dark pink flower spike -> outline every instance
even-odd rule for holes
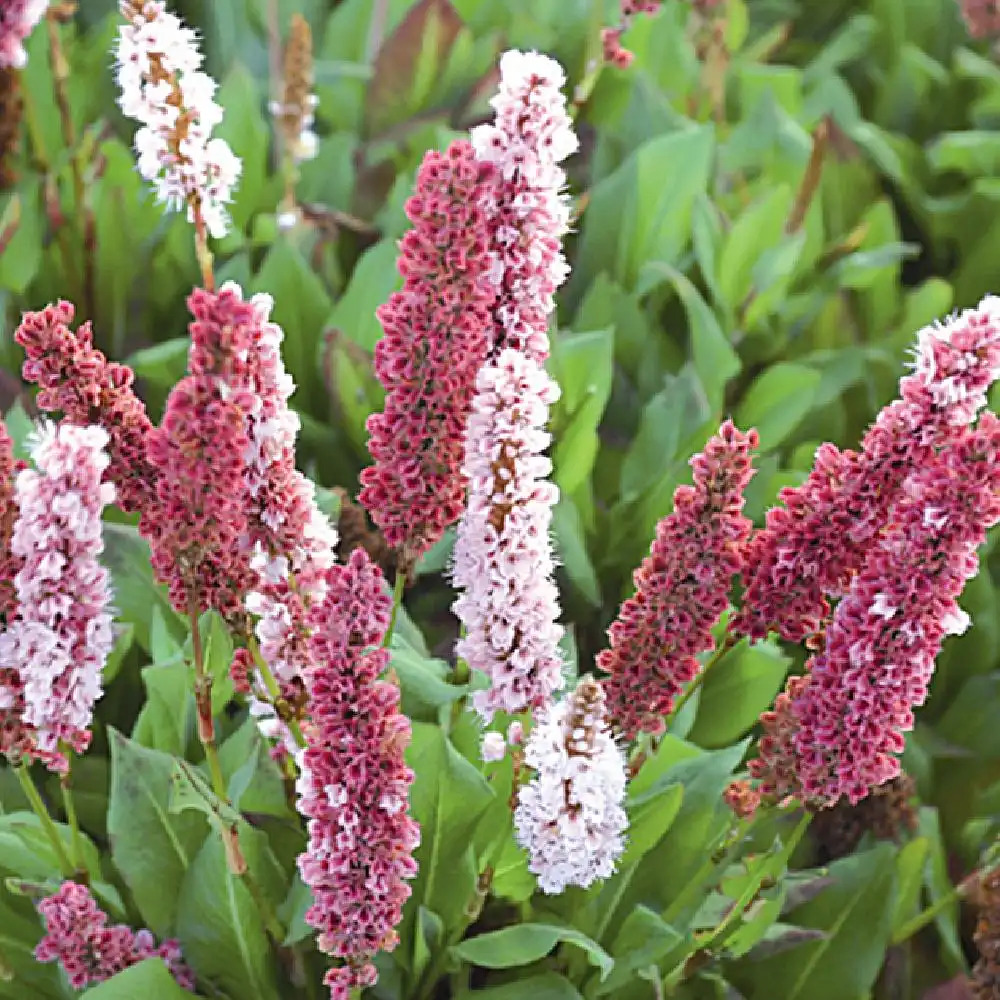
[[[659,522],[650,553],[633,575],[637,593],[625,601],[609,630],[610,646],[598,655],[597,665],[610,675],[605,682],[610,716],[619,730],[630,739],[642,731],[660,732],[682,689],[699,673],[697,654],[714,649],[711,630],[727,606],[733,576],[741,571],[751,523],[742,513],[744,490],[753,474],[751,453],[759,441],[756,431],[741,432],[728,420],[692,461],[695,485],[678,487],[674,494],[674,511]]]

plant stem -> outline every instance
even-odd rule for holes
[[[892,936],[891,945],[898,945],[904,942],[928,925],[941,913],[953,904],[961,901],[970,890],[983,873],[974,873],[966,879],[908,921]]]
[[[73,879],[76,873],[75,868],[66,851],[65,846],[32,778],[27,765],[22,762],[14,768],[23,790],[39,820],[55,852],[63,876],[68,879]]]
[[[214,291],[215,285],[212,253],[209,248],[207,227],[202,210],[200,201],[197,197],[192,200],[192,206],[195,230],[195,246],[196,256],[201,273],[203,285],[206,291]]]
[[[189,620],[191,629],[195,676],[195,694],[197,710],[197,725],[199,738],[204,750],[210,773],[214,792],[221,801],[228,802],[228,794],[215,740],[214,721],[211,700],[212,678],[206,674],[199,624],[198,608],[193,593],[189,597]]]
[[[288,729],[299,748],[305,748],[306,740],[297,719],[291,716],[287,718],[278,711],[278,704],[281,699],[280,688],[273,673],[261,654],[256,638],[249,636],[248,646],[256,664],[262,680],[274,707],[279,716]]]
[[[706,663],[704,667],[696,676],[688,687],[683,691],[667,721],[668,726],[674,720],[696,691],[700,688],[708,674],[736,644],[732,636],[727,635],[721,646],[715,652]]]
[[[393,605],[389,624],[382,643],[382,648],[389,648],[396,625],[398,617],[398,613],[403,601],[403,595],[406,579],[406,573],[402,571],[397,571],[395,579],[393,595]]]
[[[67,771],[60,779],[61,792],[68,823],[70,827],[72,840],[72,861],[76,872],[85,884],[90,884],[90,873],[86,864],[86,857],[72,791],[70,771]]]

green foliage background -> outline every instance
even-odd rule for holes
[[[994,289],[1000,250],[1000,66],[984,44],[971,44],[953,0],[727,0],[716,40],[692,28],[688,4],[667,0],[658,17],[638,20],[625,40],[638,56],[629,71],[595,70],[601,25],[613,21],[616,4],[576,0],[279,0],[278,24],[304,13],[316,37],[319,157],[303,166],[299,194],[313,223],[280,233],[275,218],[283,187],[272,159],[266,0],[188,0],[175,8],[203,31],[208,71],[221,80],[222,133],[245,163],[231,235],[216,245],[218,277],[273,294],[303,424],[301,463],[323,486],[354,488],[367,458],[364,419],[382,404],[370,357],[380,333],[373,311],[396,286],[395,243],[407,226],[402,208],[421,157],[487,116],[498,54],[506,47],[536,48],[560,59],[580,94],[577,122],[583,150],[568,166],[577,222],[567,250],[575,273],[560,296],[551,367],[564,392],[553,416],[555,477],[562,494],[555,521],[571,669],[587,670],[690,458],[726,416],[760,429],[762,448],[747,510],[759,522],[781,486],[801,481],[821,440],[851,446],[894,391],[916,329]],[[781,875],[789,858],[727,847],[720,792],[740,762],[757,716],[780,688],[795,654],[769,645],[737,649],[686,710],[631,792],[632,842],[622,873],[600,890],[540,900],[510,838],[502,776],[484,779],[470,721],[450,712],[462,689],[447,682],[452,623],[443,544],[424,561],[393,656],[414,728],[415,809],[426,831],[400,951],[384,962],[377,996],[426,997],[441,976],[458,997],[654,997],[652,982],[694,951],[693,936],[759,883],[763,858]],[[963,600],[975,626],[948,644],[904,759],[921,799],[920,826],[904,846],[867,843],[821,876],[808,838],[795,853],[797,873],[760,898],[721,956],[680,986],[680,996],[808,999],[915,996],[966,967],[969,929],[953,904],[906,950],[905,976],[875,986],[891,936],[977,862],[1000,813],[1000,558],[991,546]],[[87,253],[51,83],[45,30],[32,36],[24,82],[34,136],[19,162],[20,183],[0,200],[0,361],[11,433],[23,441],[32,404],[19,385],[20,352],[11,340],[20,312],[65,296],[93,321],[97,346],[134,366],[154,416],[186,364],[186,296],[199,279],[187,223],[155,206],[134,169],[129,126],[116,109],[110,51],[117,24],[111,0],[86,0],[67,35],[72,113],[81,139],[93,228]],[[197,759],[185,630],[151,580],[134,529],[115,523],[107,532],[124,632],[108,675],[96,743],[76,774],[83,824],[104,858],[106,904],[160,934],[177,934],[201,975],[231,997],[294,996],[295,971],[271,959],[244,887],[229,884],[197,792],[179,793],[180,758]],[[301,917],[306,896],[290,873],[302,840],[276,771],[251,724],[233,714],[223,744],[224,765],[257,870],[307,968],[320,967]],[[0,997],[66,997],[57,975],[26,957],[39,931],[15,881],[0,896],[0,979]],[[0,773],[0,868],[17,881],[51,878],[52,861],[24,813],[12,776]],[[155,965],[91,992],[94,998],[176,995]],[[228,636],[211,616],[203,620],[220,713],[230,700]],[[471,937],[467,910],[485,857],[494,860],[492,895]],[[789,832],[782,820],[755,835],[758,852]]]

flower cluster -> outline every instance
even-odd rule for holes
[[[959,5],[962,17],[971,36],[977,39],[989,38],[1000,35],[1000,3],[996,0],[959,0]]]
[[[558,397],[558,387],[535,361],[510,348],[480,371],[468,428],[464,469],[469,481],[469,503],[460,523],[454,552],[453,579],[461,594],[452,607],[467,631],[456,647],[456,654],[490,678],[490,688],[473,692],[473,704],[487,723],[496,711],[514,713],[546,705],[562,683],[558,593],[553,578],[554,567],[549,536],[552,509],[559,492],[547,479],[552,465],[543,454],[550,437],[544,429],[549,407]]]
[[[107,361],[103,353],[94,348],[91,325],[85,322],[74,332],[69,326],[74,316],[74,308],[69,302],[61,301],[41,311],[25,313],[14,339],[25,351],[27,357],[22,368],[23,379],[39,386],[36,405],[49,413],[61,413],[74,424],[99,424],[108,435],[109,477],[116,487],[116,503],[125,512],[136,512],[148,506],[153,497],[154,471],[147,454],[148,438],[152,426],[143,404],[132,388],[134,373],[127,366]]]
[[[405,208],[413,227],[403,238],[398,266],[405,283],[377,312],[385,333],[375,351],[375,370],[387,393],[384,411],[368,417],[369,447],[375,464],[362,472],[360,499],[390,545],[400,553],[408,566],[440,539],[445,529],[457,520],[464,506],[465,482],[461,472],[465,431],[476,376],[487,356],[495,288],[490,276],[490,207],[495,201],[495,173],[489,165],[478,161],[469,143],[455,141],[444,154],[428,152],[417,175],[416,190]]]
[[[18,516],[18,505],[15,488],[15,476],[24,465],[14,458],[12,441],[4,424],[0,420],[0,615],[3,627],[9,626],[15,619],[18,604],[15,580],[22,562],[11,550],[10,542]],[[0,666],[0,754],[13,758],[20,756],[30,748],[30,734],[23,724],[24,708],[23,685],[17,669],[8,663]]]
[[[0,6],[0,70],[7,68],[19,69],[25,65],[27,58],[23,43],[43,16],[48,6],[48,0],[5,0]]]
[[[623,848],[627,818],[622,806],[626,784],[626,761],[608,730],[604,694],[600,684],[588,677],[581,680],[573,694],[547,708],[531,732],[525,748],[524,761],[536,774],[519,792],[514,818],[518,841],[529,853],[529,868],[538,878],[539,887],[546,893],[560,893],[570,884],[588,888],[596,879],[610,877]]]
[[[313,69],[312,36],[308,21],[299,14],[294,14],[292,20],[288,41],[285,48],[283,73],[284,87],[282,102],[272,102],[269,109],[276,118],[289,155],[295,164],[315,157],[318,146],[317,136],[312,129],[317,98],[313,92]]]
[[[763,789],[775,795],[795,794],[812,805],[831,806],[844,796],[853,804],[898,773],[904,733],[913,727],[913,709],[925,700],[937,653],[945,636],[963,632],[969,619],[955,601],[978,567],[976,548],[984,541],[986,529],[1000,520],[1000,419],[987,411],[975,427],[956,430],[948,447],[910,475],[888,526],[837,607],[825,635],[824,648],[810,660],[808,675],[798,679],[774,715],[766,714],[759,758],[750,764],[752,773],[763,779]]]
[[[566,77],[558,62],[534,52],[525,53],[512,50],[500,57],[500,92],[491,100],[496,121],[473,128],[470,139],[478,159],[494,165],[501,179],[491,217],[493,266],[490,273],[499,291],[493,310],[494,324],[492,347],[495,353],[506,347],[518,349],[541,364],[549,354],[548,321],[554,307],[553,294],[570,272],[561,249],[561,239],[568,230],[569,206],[564,194],[565,174],[558,164],[579,147],[561,90]]]
[[[995,1000],[1000,982],[1000,868],[994,868],[981,879],[978,888],[978,917],[974,934],[974,940],[979,956],[972,971],[969,983],[974,1000]]]
[[[152,934],[146,929],[135,932],[126,925],[107,926],[108,917],[98,906],[88,889],[78,883],[66,881],[55,894],[40,901],[37,906],[47,931],[35,949],[35,956],[39,962],[58,962],[66,974],[72,989],[81,990],[109,979],[118,973],[149,958],[161,958],[180,987],[195,992],[194,976],[183,960],[179,943],[172,939],[157,945]]]
[[[260,652],[288,701],[301,701],[301,675],[308,658],[306,618],[309,606],[323,599],[326,570],[333,564],[336,533],[316,504],[313,484],[295,468],[295,444],[300,421],[288,402],[296,386],[281,361],[282,328],[269,320],[274,301],[262,293],[245,301],[240,287],[231,281],[214,293],[197,288],[188,301],[193,318],[190,371],[215,375],[225,387],[229,399],[242,411],[247,442],[241,457],[242,480],[231,499],[244,505],[246,535],[239,539],[239,550],[230,554],[250,572],[250,589],[245,602],[246,609],[259,617],[256,628]],[[261,701],[252,706],[275,736],[281,728]]]
[[[641,14],[653,15],[659,11],[662,0],[620,0],[620,19],[618,25],[602,29],[601,36],[604,60],[622,69],[629,68],[634,58],[634,53],[621,45],[621,37],[628,29],[636,15]]]
[[[913,372],[900,381],[900,399],[883,409],[863,440],[860,452],[842,451],[827,443],[819,448],[813,470],[801,486],[780,491],[784,506],[769,510],[765,529],[753,536],[748,553],[743,608],[730,625],[734,633],[761,639],[772,628],[786,639],[798,642],[819,630],[829,613],[828,597],[840,597],[863,564],[873,542],[886,525],[908,476],[931,460],[958,426],[969,423],[985,404],[987,389],[1000,374],[1000,299],[991,296],[943,324],[928,327],[919,333]]]
[[[216,82],[199,70],[203,60],[195,32],[166,10],[163,0],[121,0],[120,9],[127,22],[121,27],[116,53],[118,82],[121,89],[120,104],[124,113],[142,124],[135,137],[139,173],[154,184],[158,198],[174,210],[186,207],[189,220],[206,227],[211,236],[224,237],[229,225],[226,208],[241,171],[241,163],[224,140],[210,137],[212,130],[222,119],[222,109],[215,101]]]
[[[727,420],[701,453],[692,459],[694,486],[679,486],[674,494],[674,511],[659,522],[649,555],[634,573],[636,593],[622,604],[618,617],[609,630],[610,647],[599,655],[596,664],[610,675],[606,682],[610,716],[623,734],[632,739],[639,731],[660,732],[683,686],[695,677],[699,668],[697,654],[714,649],[711,630],[727,606],[732,579],[743,567],[745,545],[752,523],[742,514],[744,489],[753,474],[751,453],[759,441],[755,430],[743,433]]]
[[[67,769],[66,748],[82,753],[89,744],[93,705],[101,695],[101,672],[113,642],[109,578],[97,559],[102,550],[101,511],[114,497],[114,486],[101,480],[108,464],[106,433],[97,426],[80,427],[65,423],[44,425],[37,434],[31,454],[39,471],[23,469],[16,478],[18,514],[10,540],[11,552],[22,562],[14,581],[18,605],[16,616],[0,636],[0,660],[17,674],[24,703],[22,722],[31,735],[30,754],[43,760],[50,769],[60,771]],[[0,709],[12,709],[16,693],[0,691]]]
[[[407,795],[413,776],[403,761],[410,735],[409,721],[399,712],[397,686],[378,677],[388,665],[388,651],[380,647],[390,620],[391,602],[381,574],[362,549],[355,549],[347,563],[328,569],[326,599],[311,611],[313,665],[308,676],[311,715],[298,786],[300,812],[308,818],[309,845],[298,861],[300,873],[315,898],[305,920],[318,930],[319,949],[346,962],[329,972],[326,980],[334,1000],[347,1000],[353,987],[371,985],[376,977],[370,958],[380,950],[396,947],[396,927],[410,891],[406,881],[417,872],[413,854],[419,840],[419,829],[408,813]]]

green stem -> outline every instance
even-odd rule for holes
[[[257,640],[251,635],[248,642],[248,647],[253,657],[266,690],[276,711],[281,719],[288,729],[299,748],[305,748],[306,740],[297,719],[291,716],[287,718],[278,711],[278,704],[282,698],[279,686],[269,666],[261,654]]]
[[[68,824],[70,826],[72,842],[72,861],[76,872],[87,885],[90,881],[90,873],[86,864],[86,856],[72,791],[70,771],[60,777],[60,784],[63,802]]]
[[[735,645],[735,640],[729,635],[705,664],[703,668],[681,695],[667,721],[668,726],[677,716],[693,695],[701,686],[709,673]]]
[[[202,744],[210,772],[213,790],[221,801],[228,802],[228,794],[215,740],[214,722],[211,701],[212,678],[205,671],[203,649],[199,625],[197,603],[192,593],[189,599],[189,620],[191,629],[195,676],[195,692],[197,711],[197,724],[199,739]]]
[[[977,872],[972,876],[960,883],[925,909],[906,922],[892,937],[891,944],[898,945],[904,942],[935,920],[935,918],[950,906],[962,900],[966,894],[980,877]]]
[[[397,570],[395,579],[393,595],[393,605],[389,624],[383,640],[382,647],[387,649],[390,645],[391,641],[397,623],[398,613],[403,601],[403,595],[406,579],[406,572]]]
[[[68,879],[73,879],[76,873],[75,867],[67,854],[65,846],[32,778],[28,766],[21,762],[14,769],[23,790],[39,820],[55,852],[63,876]]]

